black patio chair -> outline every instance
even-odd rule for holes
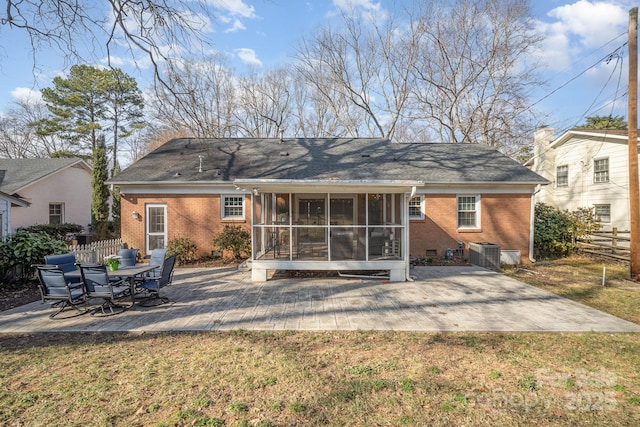
[[[48,302],[52,304],[52,307],[59,307],[58,311],[49,315],[52,318],[64,311],[68,307],[73,307],[78,313],[71,317],[87,313],[86,307],[81,310],[79,306],[86,303],[86,294],[82,283],[72,283],[66,279],[62,267],[55,265],[36,265],[39,287],[41,294],[43,303]]]
[[[125,305],[117,303],[119,299],[130,296],[130,288],[126,280],[122,279],[115,281],[107,275],[107,267],[102,264],[81,264],[80,267],[81,274],[84,285],[87,298],[100,298],[105,301],[97,308],[92,311],[93,316],[100,310],[104,316],[118,314],[131,307],[131,304]]]
[[[160,295],[160,290],[164,287],[172,283],[172,277],[176,259],[176,255],[172,255],[164,259],[161,269],[161,273],[159,277],[155,278],[150,278],[136,285],[138,290],[148,295],[140,301],[140,305],[145,306],[153,306],[168,303],[170,300],[166,297]]]

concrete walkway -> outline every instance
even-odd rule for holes
[[[52,310],[49,305],[38,302],[0,313],[0,332],[26,333],[64,331],[85,332],[236,330],[361,330],[434,331],[479,331],[640,332],[640,326],[536,288],[494,272],[477,267],[417,267],[411,270],[416,279],[412,282],[386,283],[379,280],[346,278],[298,279],[276,279],[261,283],[251,283],[250,274],[232,269],[176,269],[173,285],[163,289],[163,294],[171,299],[171,303],[155,307],[135,307],[121,314],[105,318],[86,315],[76,317],[48,319]]]

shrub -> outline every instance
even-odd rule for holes
[[[57,240],[69,240],[70,236],[79,233],[84,229],[80,224],[66,223],[64,224],[38,224],[26,227],[19,228],[18,231],[22,230],[33,233],[43,232]]]
[[[169,240],[167,247],[167,255],[176,255],[176,262],[179,264],[187,264],[196,260],[197,258],[197,246],[190,238],[186,237],[180,237]]]
[[[250,233],[245,229],[239,226],[225,225],[224,230],[213,237],[213,245],[222,252],[226,250],[231,252],[235,260],[246,257],[251,253],[251,246]]]
[[[577,248],[577,238],[583,238],[599,228],[599,222],[595,215],[593,209],[585,208],[579,208],[575,211],[561,210],[543,203],[538,203],[535,207],[534,238],[534,248],[537,257],[546,258],[562,257],[567,255]]]
[[[13,235],[8,236],[4,242],[0,241],[0,278],[2,282],[6,284],[17,281],[24,283],[32,278],[34,270],[31,266],[34,264],[43,264],[45,255],[67,253],[68,251],[66,245],[63,241],[54,239],[44,232],[34,233],[22,230]]]

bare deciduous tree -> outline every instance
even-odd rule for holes
[[[168,64],[164,73],[164,80],[170,85],[171,89],[161,87],[157,89],[153,109],[157,120],[176,129],[186,129],[192,136],[203,137],[227,137],[235,135],[235,127],[233,115],[236,108],[234,79],[231,73],[225,66],[223,59],[218,56],[210,56],[206,60],[195,62],[175,62]]]
[[[526,0],[457,0],[447,7],[438,2],[425,3],[416,27],[421,41],[421,58],[415,65],[414,106],[443,142],[479,142],[509,151],[508,144],[530,134],[531,126],[528,122],[530,113],[527,100],[528,91],[539,82],[534,72],[535,64],[527,64],[528,57],[540,39],[531,32],[531,13]]]
[[[22,31],[29,37],[34,66],[38,68],[37,53],[41,48],[53,48],[63,56],[68,64],[88,62],[106,55],[109,61],[115,48],[128,50],[134,60],[141,60],[138,55],[140,51],[147,55],[144,59],[152,64],[157,80],[164,84],[160,71],[160,65],[176,55],[181,46],[189,45],[192,52],[200,45],[206,45],[207,41],[204,36],[211,20],[211,9],[206,0],[149,0],[141,1],[119,0],[108,0],[108,9],[106,14],[102,3],[89,0],[62,1],[56,0],[5,0],[5,6],[0,13],[0,26],[13,31]]]
[[[0,157],[9,158],[30,158],[49,157],[67,154],[77,154],[77,148],[55,135],[46,136],[37,134],[32,125],[48,116],[48,111],[44,103],[34,99],[16,99],[12,106],[0,119]]]
[[[292,85],[289,73],[283,69],[276,69],[260,75],[254,73],[240,80],[239,85],[239,91],[236,114],[241,133],[246,136],[260,138],[275,138],[282,137],[289,130],[292,115],[291,110],[290,89]]]
[[[358,17],[355,8],[340,14],[342,27],[335,29],[325,28],[312,38],[303,41],[298,51],[296,68],[305,80],[324,96],[331,108],[335,117],[341,119],[341,125],[350,136],[372,136],[393,138],[396,126],[403,115],[410,93],[409,89],[411,74],[418,56],[419,47],[413,31],[406,31],[393,15]]]

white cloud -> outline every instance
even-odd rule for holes
[[[573,34],[578,37],[579,41],[584,47],[591,48],[596,48],[625,32],[628,21],[628,13],[622,6],[608,2],[594,2],[586,0],[580,0],[572,4],[569,4],[552,9],[548,14],[549,17],[555,18],[561,23],[561,27],[565,32]]]
[[[538,54],[548,69],[559,71],[565,71],[575,66],[577,62],[583,61],[583,66],[591,65],[598,57],[602,58],[607,52],[623,43],[626,39],[617,39],[612,45],[604,46],[626,32],[628,13],[622,5],[612,2],[606,3],[601,1],[579,0],[578,1],[554,8],[547,13],[548,19],[544,21],[537,21],[536,30],[545,36]],[[593,55],[587,59],[587,55]],[[596,50],[601,48],[605,50]]]
[[[15,100],[25,102],[40,102],[42,99],[41,92],[30,88],[22,87],[17,87],[10,92],[11,97]]]
[[[211,4],[216,8],[223,10],[235,16],[240,16],[246,18],[256,18],[254,7],[249,5],[245,4],[243,0],[212,0]]]
[[[257,57],[255,52],[253,49],[245,48],[241,48],[236,50],[237,56],[244,62],[248,64],[260,66],[260,68],[263,64]]]
[[[381,2],[377,2],[370,0],[333,0],[333,5],[339,10],[346,13],[354,13],[352,12],[360,13],[364,20],[374,23],[382,22],[388,18],[388,12],[382,7]]]
[[[240,20],[236,19],[235,19],[232,26],[226,30],[225,29],[225,33],[233,33],[238,31],[245,30],[246,28],[242,22]]]

